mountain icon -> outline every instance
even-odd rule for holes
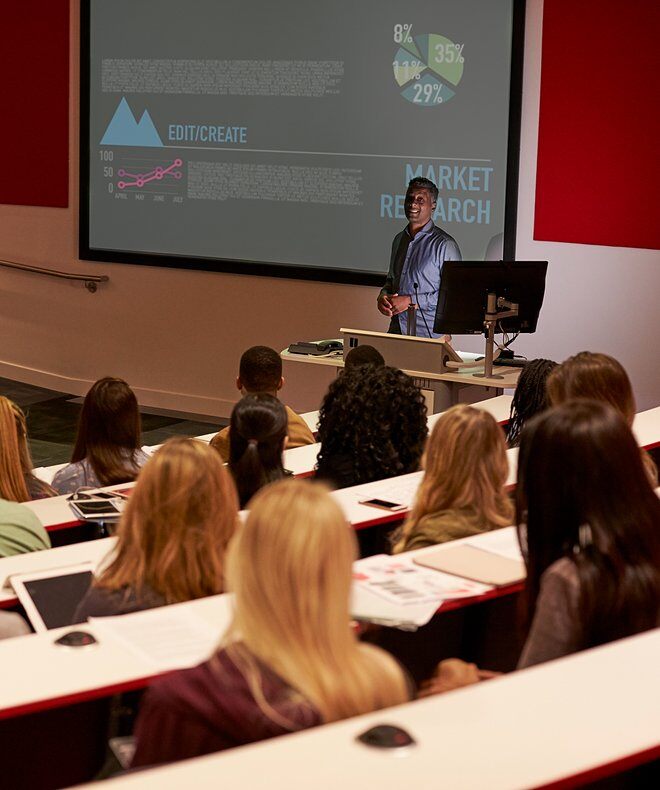
[[[147,110],[145,110],[138,123],[126,99],[123,96],[105,132],[100,144],[114,146],[155,147],[163,147],[162,141]]]

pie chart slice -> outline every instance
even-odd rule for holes
[[[395,79],[401,87],[411,80],[419,77],[426,69],[426,65],[418,57],[414,57],[406,50],[400,47],[396,54],[393,62]]]
[[[460,61],[458,51],[454,43],[445,37],[437,34],[430,34],[425,37],[426,50],[422,50],[424,59],[430,68],[444,80],[454,85],[459,83],[463,73],[464,63]]]
[[[413,55],[415,59],[424,60],[421,54],[413,40],[412,39],[409,41],[403,41],[401,46],[406,50]]]
[[[455,92],[429,72],[426,72],[421,79],[413,82],[406,88],[402,92],[402,96],[412,103],[424,107],[432,107],[449,101],[455,94]]]

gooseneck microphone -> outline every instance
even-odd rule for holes
[[[422,311],[420,307],[419,312],[420,312],[429,338],[432,338],[432,335],[428,326],[423,310]],[[413,286],[415,294],[415,301],[419,309],[418,290],[418,283],[414,281]]]

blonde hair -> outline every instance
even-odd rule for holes
[[[228,587],[235,593],[235,614],[225,641],[231,656],[244,674],[255,698],[266,715],[284,726],[295,728],[267,704],[262,693],[259,670],[255,658],[267,665],[314,706],[326,723],[408,701],[409,695],[403,671],[390,656],[377,648],[359,643],[349,626],[349,598],[352,575],[352,563],[357,554],[356,539],[341,510],[322,485],[287,479],[271,484],[255,495],[247,520],[231,545],[227,566]]]
[[[169,603],[184,601],[222,592],[226,548],[236,528],[238,516],[238,500],[233,482],[216,451],[204,443],[192,439],[174,438],[167,441],[144,466],[120,520],[117,532],[118,541],[113,560],[96,582],[96,586],[112,590],[131,587],[138,592],[147,585]]]
[[[513,506],[504,489],[508,473],[508,463],[504,433],[489,412],[465,405],[458,405],[451,408],[438,419],[429,438],[423,460],[425,471],[411,514],[395,538],[393,552],[401,552],[422,518],[426,515],[452,509],[469,509],[477,513],[483,520],[484,525],[492,529],[513,524]]]
[[[9,501],[22,502],[30,500],[30,491],[28,485],[28,480],[35,480],[35,486],[43,491],[47,495],[54,495],[55,491],[51,487],[37,479],[32,472],[33,465],[27,442],[27,426],[25,416],[19,406],[4,396],[0,396],[0,497]]]

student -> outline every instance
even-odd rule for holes
[[[572,400],[537,417],[522,431],[516,494],[516,516],[520,542],[527,568],[526,599],[530,630],[518,666],[529,666],[650,629],[660,624],[660,500],[649,484],[635,439],[622,417],[611,406],[591,400]]]
[[[451,408],[438,419],[429,438],[422,462],[425,472],[411,513],[398,534],[394,536],[394,554],[477,534],[513,524],[513,507],[504,489],[508,473],[508,463],[503,432],[493,417],[487,412],[465,405],[458,405]]]
[[[623,416],[629,427],[632,427],[636,412],[636,405],[630,380],[623,366],[614,358],[605,354],[583,351],[563,362],[552,372],[547,381],[547,391],[550,404],[555,406],[575,398],[589,398],[610,404]],[[658,486],[658,471],[650,455],[642,449],[643,461],[653,487]]]
[[[283,468],[282,454],[287,444],[287,412],[285,406],[274,396],[263,394],[261,395],[247,395],[238,402],[232,411],[229,438],[230,444],[229,467],[236,485],[241,509],[245,508],[252,497],[261,487],[291,474]]]
[[[365,366],[347,370],[332,382],[320,408],[318,436],[321,446],[318,456],[317,477],[340,488],[417,471],[427,434],[426,407],[422,394],[411,378],[401,371],[390,367]]]
[[[276,398],[285,381],[282,375],[282,361],[277,351],[265,346],[255,346],[244,352],[240,360],[238,377],[235,384],[243,395],[261,395],[266,394]],[[303,419],[286,405],[288,446],[292,448],[315,443],[315,439],[310,429]],[[211,444],[220,454],[224,462],[228,462],[230,453],[229,444],[231,425],[221,431],[211,440]]]
[[[507,442],[510,447],[517,447],[520,439],[520,433],[526,421],[547,408],[549,404],[546,385],[547,378],[557,366],[556,362],[545,359],[535,359],[528,362],[521,372],[512,401],[509,420],[507,427]]]
[[[19,406],[5,397],[0,396],[0,496],[10,501],[21,502],[53,496],[57,493],[53,488],[37,478],[32,471],[33,465],[27,442],[27,426],[25,416]]]
[[[380,367],[385,365],[385,360],[379,351],[372,346],[368,345],[359,345],[350,350],[346,356],[344,362],[344,369],[347,370],[356,367],[366,365],[372,365]]]
[[[79,420],[76,440],[72,455],[72,462],[56,474],[52,485],[59,494],[71,493],[82,487],[97,487],[132,481],[136,479],[140,468],[149,457],[140,449],[141,423],[137,401],[134,394],[126,382],[119,378],[105,377],[96,382],[86,395]]]
[[[117,532],[117,544],[110,564],[95,581],[76,611],[76,622],[88,617],[121,614],[201,597],[222,592],[225,550],[237,524],[237,499],[232,480],[217,454],[203,442],[176,436],[167,441],[146,464],[121,516]]]
[[[349,595],[357,542],[339,507],[320,485],[290,479],[275,484],[257,494],[247,519],[230,547],[227,569],[228,586],[235,594],[234,618],[218,652],[208,661],[194,668],[169,675],[153,683],[144,696],[136,728],[136,751],[132,766],[150,765],[201,755],[365,713],[407,701],[411,695],[403,671],[391,656],[372,646],[360,643],[349,626]]]
[[[15,502],[0,499],[0,558],[50,548],[51,544],[48,534],[35,514],[28,508]]]

